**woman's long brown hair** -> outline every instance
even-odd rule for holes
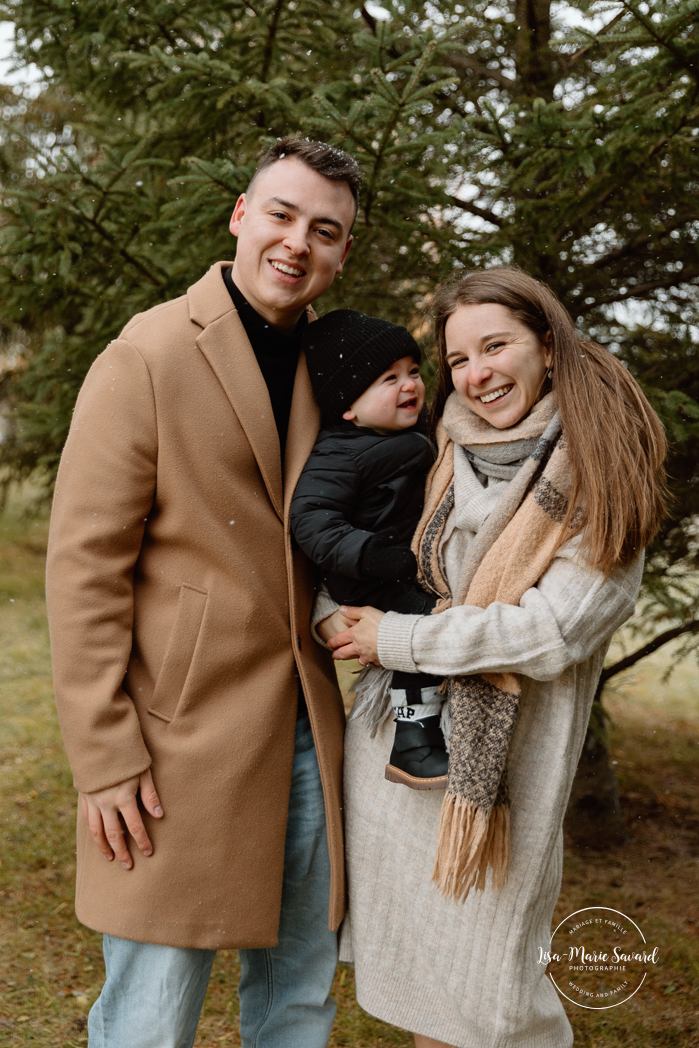
[[[515,268],[498,267],[459,275],[438,287],[432,304],[439,366],[438,383],[431,411],[435,425],[443,413],[446,400],[453,389],[451,371],[446,362],[446,326],[448,318],[462,306],[490,303],[503,305],[541,339],[548,333],[552,352],[552,374],[541,391],[555,391],[572,472],[571,495],[562,534],[571,526],[576,507],[582,507],[582,552],[588,562],[608,575],[616,566],[630,563],[653,539],[664,515],[665,476],[663,466],[667,445],[662,425],[636,381],[614,355],[598,344],[579,338],[571,318],[550,288]]]

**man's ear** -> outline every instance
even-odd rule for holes
[[[335,272],[337,274],[341,273],[346,259],[348,254],[350,250],[354,239],[352,235],[350,235],[347,240],[343,254],[340,262]]]
[[[350,408],[345,411],[342,416],[343,419],[349,421],[354,421],[357,417],[355,412]]]
[[[239,196],[230,220],[229,228],[232,235],[237,237],[240,231],[242,219],[245,213],[247,205],[246,194],[244,193]]]

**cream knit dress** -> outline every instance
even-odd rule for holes
[[[642,573],[642,558],[606,579],[578,562],[575,540],[564,547],[536,586],[525,593],[518,607],[496,603],[484,610],[465,605],[429,618],[388,613],[381,621],[378,646],[383,667],[448,675],[514,671],[522,676],[521,707],[509,754],[511,806],[511,861],[508,885],[501,891],[471,892],[464,904],[447,900],[430,881],[443,793],[416,791],[385,781],[384,769],[392,745],[393,725],[390,720],[372,741],[360,717],[348,723],[345,756],[345,812],[350,912],[341,933],[341,958],[355,963],[358,1003],[371,1014],[393,1025],[463,1048],[568,1048],[574,1038],[560,999],[538,959],[539,948],[548,949],[553,912],[560,889],[562,861],[562,821],[585,734],[595,688],[611,636],[634,610]],[[461,447],[455,447],[455,503],[440,549],[450,586],[458,584],[461,555],[508,482],[492,481],[483,489]],[[317,621],[330,611],[321,598],[313,618]]]

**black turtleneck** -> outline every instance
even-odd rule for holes
[[[232,267],[223,271],[223,279],[242,322],[268,389],[280,444],[282,471],[294,383],[300,347],[300,336],[308,321],[306,313],[302,315],[293,333],[287,334],[281,332],[266,321],[247,301],[232,279]]]
[[[291,335],[282,333],[269,324],[247,301],[232,279],[232,266],[223,271],[223,279],[242,322],[268,389],[279,438],[282,470],[283,475],[285,449],[294,383],[300,349],[300,336],[308,321],[305,311]],[[305,699],[299,679],[297,717],[308,715]]]

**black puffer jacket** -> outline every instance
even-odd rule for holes
[[[297,484],[291,507],[291,529],[300,547],[320,569],[332,598],[343,604],[366,605],[407,613],[429,613],[434,601],[415,584],[416,562],[409,546],[423,507],[425,477],[434,460],[434,451],[427,437],[413,429],[385,435],[345,422],[323,428]]]

